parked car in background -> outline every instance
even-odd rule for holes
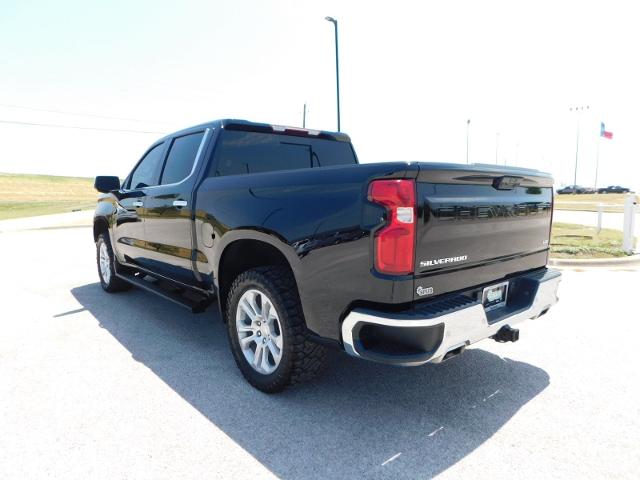
[[[557,190],[557,194],[579,194],[590,193],[595,193],[595,190],[591,189],[592,191],[590,192],[588,188],[579,186],[580,185],[569,185],[567,186]]]
[[[614,193],[630,193],[630,189],[617,185],[612,185],[607,187],[598,189],[597,193],[601,194]]]

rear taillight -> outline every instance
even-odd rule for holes
[[[374,180],[369,187],[369,200],[385,206],[388,212],[387,225],[375,233],[375,267],[378,272],[397,275],[410,274],[414,269],[415,231],[415,182],[411,180]]]

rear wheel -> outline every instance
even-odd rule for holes
[[[97,263],[99,276],[101,285],[104,290],[110,293],[126,290],[131,288],[131,284],[119,278],[115,274],[115,262],[116,262],[110,242],[109,237],[107,233],[100,234],[96,243],[97,253]]]
[[[260,390],[269,393],[281,391],[288,385],[311,378],[322,364],[326,353],[324,347],[311,342],[305,338],[303,315],[295,283],[289,271],[283,267],[271,266],[249,270],[239,275],[234,282],[229,293],[226,315],[228,334],[234,358],[243,375],[251,385]]]

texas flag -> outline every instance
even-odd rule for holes
[[[601,124],[600,136],[608,139],[612,139],[613,137],[613,133],[605,130],[605,125],[602,121]]]

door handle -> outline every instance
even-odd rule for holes
[[[132,206],[137,207],[143,207],[143,202],[141,201],[133,201],[132,204]]]
[[[183,207],[187,206],[188,202],[185,200],[174,200],[173,202],[173,206],[178,207]]]

